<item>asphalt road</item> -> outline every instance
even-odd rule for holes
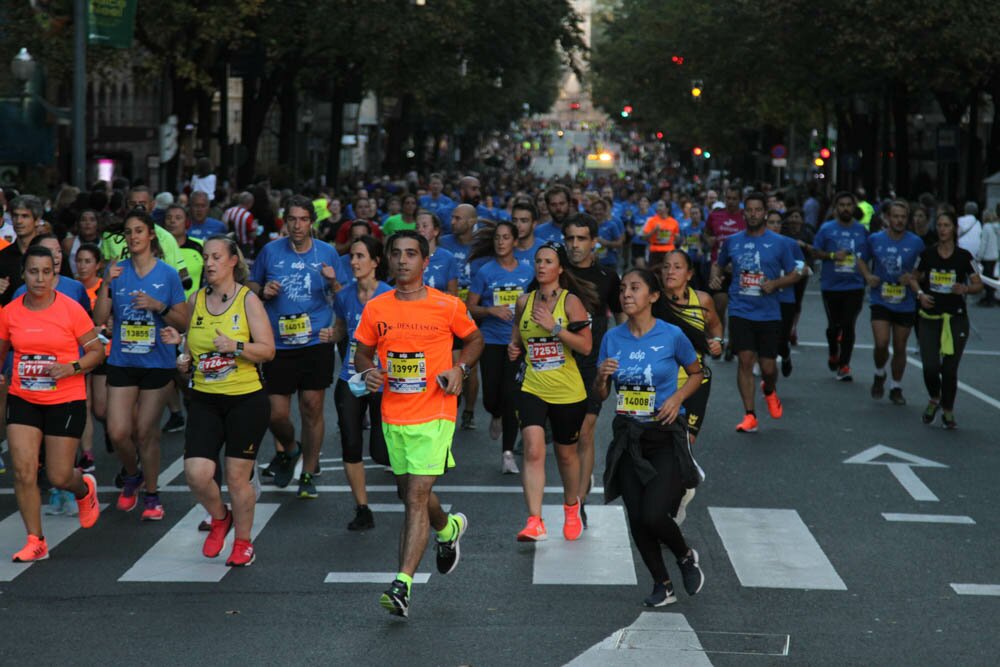
[[[786,416],[772,422],[760,403],[761,432],[742,436],[732,430],[742,413],[735,387],[735,365],[716,361],[713,394],[698,453],[708,476],[690,507],[683,532],[699,552],[708,583],[694,599],[677,590],[678,603],[641,616],[650,578],[627,539],[619,503],[595,514],[592,528],[575,544],[562,541],[558,512],[548,512],[551,541],[536,547],[513,540],[526,517],[517,477],[499,474],[499,446],[486,436],[487,416],[478,409],[479,431],[459,433],[455,446],[458,468],[439,482],[440,497],[471,518],[458,569],[448,577],[436,574],[430,549],[420,569],[430,580],[415,586],[409,621],[388,616],[377,602],[393,571],[401,512],[377,511],[375,530],[360,535],[345,530],[354,508],[336,458],[340,456],[332,397],[327,397],[327,435],[320,499],[304,500],[266,486],[259,514],[271,516],[255,540],[258,561],[248,569],[229,571],[220,563],[204,564],[192,524],[201,516],[180,476],[165,485],[165,521],[141,525],[136,514],[108,508],[91,531],[71,530],[76,519],[45,519],[50,538],[66,525],[69,533],[46,561],[13,569],[0,562],[0,663],[27,661],[79,665],[121,663],[503,665],[623,664],[806,665],[885,664],[996,664],[1000,596],[960,595],[951,584],[993,585],[972,591],[997,593],[1000,580],[996,434],[1000,419],[1000,310],[972,308],[974,334],[962,366],[956,432],[920,423],[925,398],[918,368],[910,363],[903,386],[910,405],[899,407],[869,398],[871,350],[861,348],[854,358],[855,383],[837,383],[826,369],[820,297],[808,294],[792,376],[778,384]],[[24,543],[8,473],[0,477],[0,553],[5,558]],[[370,470],[371,502],[397,508],[387,472]],[[98,482],[109,488],[116,466],[102,451],[98,463]],[[181,457],[181,435],[164,438],[164,466]],[[558,474],[549,456],[547,504],[559,505]],[[601,469],[610,423],[607,404],[597,434]],[[866,314],[857,325],[862,346],[872,339]],[[328,576],[370,578],[370,583],[324,583]],[[930,523],[913,515],[945,515],[961,523]],[[902,514],[908,521],[888,520],[883,514]],[[867,451],[880,444],[900,452]],[[106,490],[100,500],[113,503],[114,492]],[[858,454],[870,464],[844,462]],[[150,581],[200,577],[209,581]]]

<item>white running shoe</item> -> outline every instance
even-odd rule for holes
[[[519,474],[519,470],[512,452],[506,451],[508,452],[503,452],[502,459],[502,469],[501,467],[502,474]]]

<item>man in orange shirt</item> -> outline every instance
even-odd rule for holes
[[[411,583],[427,545],[429,523],[437,533],[437,568],[442,575],[452,572],[459,560],[459,541],[469,525],[465,514],[446,514],[432,488],[438,477],[455,465],[451,452],[459,393],[485,346],[482,336],[461,299],[423,285],[423,273],[429,261],[429,242],[414,231],[398,231],[390,240],[389,255],[390,272],[397,277],[395,289],[368,300],[355,333],[356,340],[355,367],[370,392],[383,389],[381,416],[389,458],[405,508],[405,525],[401,535],[400,570],[379,603],[394,615],[408,616]],[[463,344],[457,365],[453,365],[452,354],[453,337],[461,338]]]
[[[654,270],[663,263],[666,254],[674,250],[676,240],[680,234],[680,226],[676,219],[669,215],[666,203],[661,201],[656,204],[656,214],[647,219],[641,233],[649,244],[649,254],[648,265]]]

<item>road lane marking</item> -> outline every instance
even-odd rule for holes
[[[164,486],[168,485],[179,476],[183,475],[184,471],[184,457],[181,456],[160,473],[158,480],[158,484]]]
[[[919,478],[912,468],[917,467],[948,468],[944,464],[880,444],[878,444],[844,460],[844,464],[884,465],[911,496],[915,500],[919,501],[938,502],[938,497]],[[879,460],[884,456],[894,457],[899,460]]]
[[[742,508],[709,507],[709,511],[742,586],[767,588],[798,589],[847,590],[846,586],[797,512],[788,509]]]
[[[522,494],[524,489],[520,486],[478,485],[436,485],[433,490],[438,494],[457,493],[490,494],[504,493],[509,494]],[[284,493],[297,495],[298,491],[297,486],[290,485],[284,489],[280,489],[271,484],[263,484],[263,493]],[[336,493],[351,493],[350,486],[346,485],[317,485],[317,490],[321,492]],[[390,493],[395,494],[399,491],[395,485],[370,485],[366,487],[369,493]],[[190,488],[185,485],[170,485],[158,487],[158,493],[190,493]],[[113,486],[99,486],[98,493],[110,493],[117,497],[121,490]],[[548,486],[544,488],[544,494],[564,494],[563,487]],[[11,488],[0,488],[0,495],[13,495],[15,491]],[[590,492],[599,495],[603,494],[603,487],[594,487]],[[223,491],[227,490],[227,486],[223,485]]]
[[[544,505],[542,518],[547,518],[548,540],[535,544],[533,576],[533,584],[550,585],[636,585],[637,581],[632,554],[632,548],[626,522],[624,508],[618,505],[587,507],[588,526],[579,540],[569,542],[562,537],[563,511],[561,505]]]
[[[373,513],[386,512],[392,512],[403,513],[405,508],[402,502],[393,504],[387,503],[370,503],[368,506]],[[450,512],[452,505],[443,503],[441,505],[444,512]]]
[[[967,355],[984,356],[1000,356],[1000,351],[990,350],[969,350],[967,349],[963,351],[963,356]],[[828,349],[828,343],[824,342],[808,341],[799,341],[796,345],[804,347]],[[873,350],[875,346],[871,344],[855,343],[854,349]],[[915,347],[911,347],[906,351],[910,354],[919,355],[919,350]]]
[[[9,582],[16,578],[35,563],[15,563],[10,560],[15,552],[25,546],[26,536],[24,525],[19,512],[15,512],[0,522],[0,582]],[[52,552],[58,545],[81,528],[78,516],[57,515],[53,516],[43,515],[42,520],[43,533],[50,553],[50,559],[56,556]],[[100,506],[102,511],[109,505],[105,503]]]
[[[118,582],[191,582],[218,583],[231,569],[224,564],[230,553],[233,537],[231,532],[220,555],[212,560],[202,555],[202,547],[207,533],[198,531],[198,525],[205,515],[205,509],[200,505],[196,505],[129,569],[119,578]],[[256,505],[250,539],[255,539],[280,506],[276,504],[261,503]]]
[[[1000,584],[972,584],[952,583],[950,585],[955,592],[960,595],[985,596],[1000,596]]]
[[[975,525],[975,521],[970,517],[962,515],[945,515],[923,514],[899,513],[882,513],[882,515],[887,521],[896,522],[935,523],[950,524]]]
[[[385,584],[394,580],[397,574],[396,572],[331,572],[326,575],[323,583],[334,583],[355,584],[359,583],[370,584]],[[413,583],[418,584],[424,584],[428,582],[430,577],[430,573],[416,573],[413,577]]]
[[[625,666],[646,667],[652,665],[682,665],[686,667],[711,667],[712,663],[699,640],[698,636],[682,613],[642,612],[635,622],[625,628],[621,628],[568,663],[565,667],[594,667]]]

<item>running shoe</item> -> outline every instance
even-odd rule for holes
[[[786,356],[783,356],[781,362],[781,372],[783,376],[787,378],[791,375],[793,369],[793,365],[792,360],[790,355]]]
[[[301,453],[301,448],[298,448],[292,455],[282,452],[278,454],[272,468],[273,470],[274,484],[279,488],[286,488],[294,476],[295,465]]]
[[[49,500],[45,505],[43,509],[43,514],[47,516],[53,516],[62,515],[64,511],[64,498],[59,489],[51,488],[49,494]]]
[[[82,528],[90,528],[98,521],[100,510],[97,494],[97,485],[95,477],[91,474],[87,473],[83,475],[83,480],[87,487],[88,491],[87,495],[83,498],[76,501],[77,503],[79,515],[79,521]]]
[[[230,567],[247,567],[253,563],[255,559],[255,552],[252,544],[249,540],[235,539],[232,550],[230,555],[225,564]]]
[[[906,406],[906,401],[903,395],[901,387],[896,387],[891,389],[889,394],[889,398],[893,405],[902,406]]]
[[[835,355],[830,355],[828,358],[828,369],[831,371],[836,372],[840,366],[839,356]]]
[[[491,417],[489,428],[489,437],[493,440],[498,440],[502,434],[502,419],[499,417]]]
[[[502,474],[517,474],[520,472],[515,460],[513,452],[509,451],[505,451],[502,455],[502,463],[501,470]]]
[[[185,420],[183,414],[179,412],[175,413],[172,413],[162,428],[162,433],[171,433],[183,431],[185,427]]]
[[[692,596],[698,593],[701,589],[704,583],[704,575],[699,566],[699,558],[696,550],[690,549],[691,553],[683,559],[677,561],[681,571],[685,590],[688,594]]]
[[[21,563],[30,562],[47,559],[49,556],[47,545],[45,539],[29,534],[27,538],[27,543],[22,549],[13,555],[12,561]]]
[[[220,554],[224,546],[226,537],[233,525],[233,519],[232,512],[226,507],[227,512],[225,518],[220,520],[211,519],[211,526],[208,534],[203,544],[203,556],[210,558],[215,558]]]
[[[259,466],[261,470],[261,476],[268,478],[273,478],[274,472],[277,467],[280,455],[279,451],[271,460],[266,466]]]
[[[887,375],[881,375],[875,374],[871,390],[871,398],[878,400],[884,397],[884,387],[887,379]]]
[[[397,616],[408,617],[408,610],[410,599],[408,588],[406,583],[396,578],[382,595],[380,599],[380,605],[392,614]]]
[[[756,416],[752,414],[746,414],[741,422],[735,427],[738,432],[752,433],[757,431],[758,423]]]
[[[938,402],[933,401],[929,401],[927,406],[922,415],[922,422],[925,424],[932,424],[940,407]]]
[[[517,541],[522,542],[528,542],[543,541],[547,539],[547,532],[542,519],[538,516],[529,516],[526,525],[517,535]]]
[[[836,379],[838,381],[847,382],[851,382],[853,379],[851,370],[849,366],[842,366],[837,370]]]
[[[436,563],[439,573],[444,574],[448,574],[454,570],[458,563],[460,558],[460,540],[466,531],[468,526],[468,519],[462,512],[449,515],[448,522],[455,522],[455,534],[452,540],[445,542],[436,541]]]
[[[764,394],[770,416],[774,419],[781,419],[783,412],[783,406],[775,390],[770,394]],[[764,384],[762,381],[761,386],[761,392],[764,393]]]
[[[349,531],[362,531],[374,528],[374,520],[373,513],[367,505],[360,505],[356,507],[354,519],[346,526]]]
[[[300,475],[298,491],[298,497],[304,499],[314,499],[318,498],[318,491],[313,481],[311,473],[304,472]]]
[[[141,470],[136,476],[124,476],[122,490],[117,500],[116,506],[119,510],[127,512],[133,510],[136,506],[138,502],[138,488],[142,485],[144,480]]]
[[[80,454],[76,467],[80,469],[85,473],[95,473],[95,461],[92,452],[84,451]]]
[[[643,602],[644,606],[649,607],[660,607],[675,603],[677,600],[674,594],[673,588],[670,582],[664,583],[658,582],[654,584],[653,590],[649,596]]]
[[[206,513],[205,518],[204,517],[198,526],[198,532],[207,532],[211,530],[211,526],[212,520],[211,514]]]
[[[564,523],[563,532],[564,538],[568,541],[574,541],[580,538],[583,531],[583,527],[580,515],[580,502],[578,498],[576,503],[572,505],[563,504],[564,514]]]
[[[474,416],[474,413],[470,411],[463,411],[461,421],[461,430],[476,430],[477,427]]]
[[[958,428],[958,426],[953,413],[948,411],[942,411],[942,424],[945,429],[950,430],[954,430]]]
[[[141,521],[158,521],[164,519],[164,509],[159,499],[158,494],[151,494],[147,493],[144,498],[144,508],[141,517]]]
[[[696,488],[686,489],[685,493],[680,502],[675,518],[675,523],[679,526],[683,523],[686,518],[686,508],[687,506],[695,496],[696,492]]]
[[[79,512],[79,508],[75,496],[72,491],[62,490],[60,492],[63,498],[64,515],[69,516],[78,516]]]

